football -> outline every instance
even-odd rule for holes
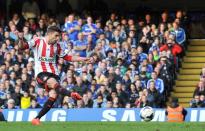
[[[142,108],[140,112],[140,116],[143,121],[147,122],[151,121],[154,117],[154,111],[152,107],[147,106],[143,108]]]

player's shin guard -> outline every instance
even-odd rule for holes
[[[69,96],[77,100],[81,100],[82,98],[77,92],[73,92],[66,90],[68,89],[63,88],[57,83],[55,86],[55,91],[60,94],[64,96]]]
[[[36,118],[40,119],[40,118],[46,114],[52,107],[56,100],[57,99],[55,99],[51,97],[48,98],[50,99],[48,99],[39,113]]]

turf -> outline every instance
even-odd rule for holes
[[[205,123],[175,123],[155,122],[147,122],[149,123],[143,122],[44,122],[39,126],[32,126],[31,123],[25,122],[10,122],[4,123],[6,122],[0,122],[0,131],[205,131]]]

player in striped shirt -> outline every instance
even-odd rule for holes
[[[53,105],[56,100],[57,96],[57,94],[66,95],[70,96],[77,100],[82,98],[79,94],[75,92],[71,92],[60,86],[59,81],[60,79],[56,61],[57,57],[57,56],[63,58],[68,61],[85,61],[89,62],[91,59],[83,57],[72,56],[65,54],[65,53],[58,42],[60,37],[60,32],[61,32],[59,28],[55,26],[52,26],[48,28],[47,33],[45,37],[39,38],[37,37],[28,42],[22,39],[23,37],[19,35],[19,48],[22,49],[32,49],[34,53],[35,61],[35,75],[37,82],[38,83],[40,87],[44,88],[48,91],[50,91],[49,94],[49,98],[46,102],[41,110],[38,114],[37,117],[32,120],[32,124],[35,125],[39,125],[40,123],[40,118],[46,114],[50,109]]]

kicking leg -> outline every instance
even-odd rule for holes
[[[46,84],[44,85],[46,90],[51,89],[49,92],[49,96],[48,100],[47,100],[42,108],[38,114],[35,118],[35,119],[32,120],[32,124],[35,125],[39,125],[40,123],[40,118],[43,116],[51,109],[57,98],[57,94],[55,90],[54,91],[54,86],[57,82],[54,78],[50,78],[50,79],[54,79],[53,81],[49,81],[49,84],[47,80]]]
[[[59,83],[57,82],[55,78],[51,78],[47,80],[48,87],[54,89],[55,89],[56,93],[59,94],[60,94],[64,96],[70,96],[75,99],[78,100],[82,99],[82,98],[77,92],[73,92],[69,91],[66,89],[61,87]],[[56,84],[53,84],[54,83]]]
[[[46,114],[52,107],[56,100],[58,94],[61,94],[65,96],[65,95],[70,96],[75,99],[80,100],[78,99],[82,99],[82,98],[79,94],[75,92],[71,92],[67,90],[66,89],[61,87],[56,79],[51,77],[47,80],[45,85],[45,89],[51,89],[51,91],[49,93],[49,98],[46,102],[41,110],[38,114],[36,118],[32,120],[32,124],[35,125],[39,125],[40,123],[40,118]]]

